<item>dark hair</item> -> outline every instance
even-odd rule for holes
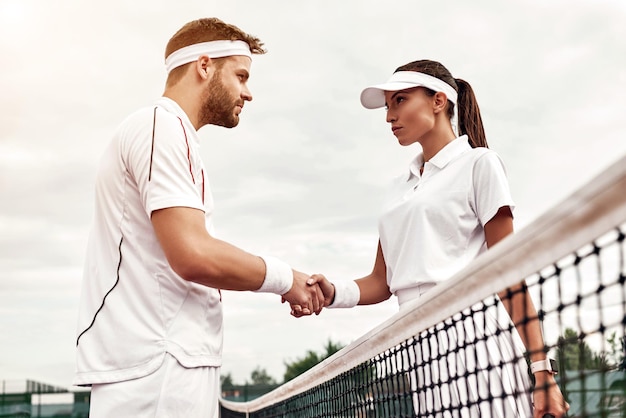
[[[472,147],[488,147],[479,107],[473,90],[469,83],[461,79],[455,79],[447,69],[439,62],[428,60],[419,60],[404,65],[397,68],[395,72],[402,71],[414,71],[423,73],[437,78],[445,82],[454,88],[458,94],[457,102],[458,114],[459,134],[466,134],[469,138],[469,142]],[[454,104],[448,100],[447,116],[452,119],[454,112]],[[429,95],[434,95],[435,92],[427,88],[426,89]]]

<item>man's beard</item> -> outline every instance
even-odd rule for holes
[[[228,128],[236,127],[239,122],[239,116],[234,113],[238,100],[232,97],[221,81],[221,75],[219,71],[212,77],[205,91],[203,104],[199,112],[199,116],[200,126],[211,124]]]

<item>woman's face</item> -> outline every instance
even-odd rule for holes
[[[399,143],[404,146],[410,145],[416,142],[421,142],[433,128],[435,124],[434,98],[427,95],[425,89],[421,87],[408,89],[399,91],[391,91],[385,92],[385,99],[387,111],[387,115],[386,120],[391,124],[391,128]]]

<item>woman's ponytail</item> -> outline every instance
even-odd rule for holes
[[[479,107],[472,88],[469,83],[461,79],[455,79],[458,89],[457,107],[459,130],[460,135],[466,134],[469,138],[469,142],[472,147],[488,147],[485,133]]]

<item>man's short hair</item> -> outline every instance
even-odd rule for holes
[[[165,51],[165,59],[172,53],[184,47],[199,43],[220,40],[240,40],[245,42],[249,45],[251,53],[256,54],[264,54],[266,51],[261,41],[256,37],[246,33],[234,25],[226,23],[216,18],[204,18],[188,22],[172,36],[167,45]]]
[[[262,54],[266,53],[264,46],[260,39],[243,31],[234,25],[226,23],[217,18],[201,18],[187,23],[174,34],[168,42],[165,51],[165,59],[174,52],[182,48],[199,43],[221,40],[239,40],[247,43],[252,54]],[[172,70],[168,77],[168,84],[176,83],[181,78],[184,71],[185,65]]]

